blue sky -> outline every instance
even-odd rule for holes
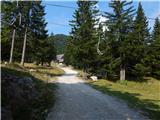
[[[42,1],[43,5],[45,5],[45,9],[46,15],[45,14],[46,22],[48,22],[47,26],[46,30],[47,28],[49,35],[52,31],[55,34],[64,34],[68,35],[71,29],[69,25],[68,25],[70,20],[74,19],[73,18],[72,16],[75,10],[76,9],[65,8],[48,5],[47,4],[61,5],[66,6],[74,7],[77,8],[76,1],[71,1],[67,0],[69,1]],[[149,1],[145,0],[147,1],[141,1],[143,7],[146,15],[149,18],[154,18],[158,16],[159,15],[160,17],[160,1]],[[100,10],[103,11],[111,11],[111,10],[108,6],[108,1],[100,1],[98,4]],[[154,20],[148,19],[149,25],[149,27],[153,28]],[[138,1],[133,1],[133,5],[137,10],[138,2]]]

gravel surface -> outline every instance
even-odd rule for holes
[[[65,75],[58,77],[58,79],[57,83],[59,87],[57,90],[56,95],[57,99],[55,104],[48,115],[47,120],[144,120],[148,119],[144,117],[140,115],[138,111],[135,110],[128,107],[126,103],[121,100],[118,99],[108,95],[102,93],[92,88],[84,83],[85,82],[77,77],[76,78],[77,72],[67,67],[63,67],[62,69],[66,72]]]

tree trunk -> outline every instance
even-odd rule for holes
[[[51,66],[51,62],[48,62],[49,68]]]
[[[26,27],[24,39],[23,48],[21,61],[21,65],[25,66],[24,65],[24,61],[25,55],[26,43],[27,31],[27,27]]]
[[[86,65],[84,63],[83,68],[83,79],[86,80],[87,80],[87,74],[86,69]]]
[[[126,80],[125,79],[125,67],[122,65],[121,64],[120,71],[120,81]]]
[[[14,44],[15,33],[15,29],[13,30],[12,41],[11,47],[10,56],[9,63],[12,63],[13,54]]]
[[[41,61],[41,65],[42,67],[44,63],[42,62],[44,61]]]

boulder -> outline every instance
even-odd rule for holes
[[[34,69],[29,69],[29,72],[36,72],[36,70]]]
[[[93,81],[97,81],[98,80],[97,76],[92,76],[90,77]]]
[[[62,63],[59,63],[59,66],[64,67],[66,66]]]
[[[31,101],[36,98],[37,93],[35,89],[35,86],[32,78],[30,77],[19,77],[8,74],[2,74],[1,84],[2,86],[2,91],[1,93],[3,98],[2,100],[2,104],[3,108],[2,115],[4,119],[5,120],[12,120],[12,116],[9,115],[17,115],[18,111],[24,110],[28,112],[26,108],[26,110],[23,108],[28,107],[29,109]],[[6,107],[9,106],[11,107]],[[33,111],[29,111],[31,112]],[[28,113],[30,114],[32,113]],[[6,116],[7,115],[9,116]]]

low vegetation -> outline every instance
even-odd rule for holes
[[[63,70],[58,68],[59,67],[47,67],[39,66],[32,64],[28,63],[24,65],[26,66],[24,67],[28,70],[32,70],[31,69],[37,73],[41,74],[45,74],[49,76],[59,76],[64,74],[64,71]]]
[[[11,110],[12,117],[13,119],[20,120],[44,120],[48,112],[49,108],[51,108],[55,102],[54,91],[56,87],[57,86],[53,83],[49,83],[49,77],[47,76],[51,75],[54,76],[61,75],[65,72],[56,67],[43,67],[37,66],[33,64],[27,64],[23,67],[17,64],[9,64],[7,65],[2,65],[1,69],[2,73],[2,108],[8,109],[8,107],[10,112]],[[24,84],[26,83],[21,83],[19,84],[20,81],[24,79],[24,78],[31,79],[31,85],[28,86]],[[23,96],[23,95],[25,94],[25,100]],[[52,76],[52,80],[55,80]],[[32,68],[32,72],[30,71]],[[12,100],[11,98],[12,95]]]
[[[119,82],[114,82],[102,79],[94,82],[93,81],[89,81],[88,84],[97,89],[103,92],[112,96],[115,96],[127,102],[129,106],[140,109],[145,112],[142,113],[148,116],[152,119],[155,120],[159,120],[160,116],[160,81],[152,78],[147,78],[149,79],[145,82],[126,81]]]

